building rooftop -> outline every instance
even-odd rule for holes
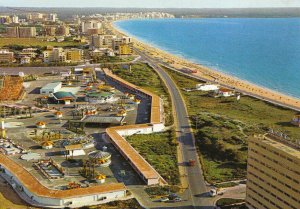
[[[37,195],[37,196],[49,198],[67,198],[84,196],[89,195],[105,193],[117,191],[122,191],[126,190],[125,184],[121,183],[117,183],[105,184],[83,188],[79,188],[67,190],[58,190],[50,189],[41,184],[30,172],[25,169],[20,165],[6,156],[0,152],[0,164],[15,176],[22,184],[25,187],[32,193]]]
[[[265,143],[275,148],[283,151],[287,153],[300,160],[300,146],[294,142],[288,140],[271,134],[266,134],[261,140]]]
[[[160,97],[153,93],[149,91],[143,89],[121,78],[120,78],[112,73],[108,68],[103,68],[103,72],[110,77],[116,80],[126,86],[127,86],[132,89],[135,89],[151,97],[151,112],[150,123],[154,123],[152,124],[158,123],[162,123],[163,121],[161,111],[161,101]]]
[[[117,131],[120,131],[128,129],[132,129],[145,128],[150,127],[147,125],[131,125],[133,126],[128,126],[120,127],[110,128],[106,129],[107,134],[108,134],[113,142],[118,148],[122,150],[122,151],[130,161],[142,174],[146,179],[155,179],[160,178],[158,174],[152,166],[134,149]]]
[[[68,92],[58,91],[60,92],[53,93],[53,94],[55,98],[55,99],[60,100],[64,100],[69,99],[73,100],[77,98],[76,97],[73,93],[69,92]]]
[[[72,150],[79,150],[83,149],[83,148],[82,144],[74,144],[70,145],[66,145],[65,148],[65,149],[69,151]]]
[[[95,97],[102,98],[109,97],[115,94],[108,92],[90,92],[86,94],[86,96],[91,97]]]
[[[53,83],[49,83],[42,87],[41,90],[46,89],[52,89],[56,87],[58,87],[56,86],[63,84],[60,82],[51,82]]]
[[[165,181],[156,171],[126,140],[120,133],[121,132],[127,130],[135,130],[137,134],[142,129],[152,128],[154,124],[159,124],[163,122],[161,108],[161,101],[160,97],[153,93],[149,91],[143,89],[122,79],[115,75],[108,69],[104,67],[103,71],[106,75],[125,86],[129,89],[136,91],[136,90],[142,93],[151,98],[151,109],[150,124],[140,124],[121,126],[107,128],[106,131],[107,134],[111,139],[113,143],[128,159],[135,168],[143,175],[145,179],[159,179],[161,182],[166,183]]]
[[[120,125],[124,119],[124,117],[120,116],[109,116],[93,115],[86,115],[80,120],[86,123],[93,123],[110,124],[115,124]]]

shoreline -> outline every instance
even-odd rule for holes
[[[249,96],[253,96],[273,103],[300,111],[300,99],[295,97],[291,96],[285,94],[250,82],[236,77],[232,75],[227,74],[193,62],[158,48],[148,43],[145,43],[134,36],[133,38],[134,46],[140,50],[146,53],[150,56],[158,60],[168,66],[177,70],[184,69],[196,70],[198,73],[185,73],[186,75],[194,77],[208,81],[212,83],[216,83],[222,85],[232,88],[245,94],[249,94]],[[128,33],[115,25],[114,26],[114,22],[110,22],[109,25],[114,32],[123,35]]]

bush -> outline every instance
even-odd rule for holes
[[[177,162],[177,144],[174,142],[176,138],[174,139],[174,130],[170,130],[165,132],[143,135],[133,135],[126,138],[131,145],[154,167],[163,178],[171,184],[175,185],[179,183],[179,174]]]
[[[159,196],[168,195],[170,193],[177,193],[179,191],[179,187],[175,186],[157,186],[155,187],[149,187],[145,189],[145,191],[148,195],[155,196]]]
[[[220,207],[222,206],[226,206],[234,204],[241,203],[245,202],[245,200],[241,199],[236,199],[226,198],[223,198],[219,199],[216,203],[216,205]]]

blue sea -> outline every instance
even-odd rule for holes
[[[216,70],[229,74],[258,85],[290,95],[295,97],[300,98],[300,18],[209,18],[207,19],[166,19],[144,20],[128,20],[115,22],[115,26],[130,35],[164,50]]]

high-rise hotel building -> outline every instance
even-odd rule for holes
[[[267,134],[253,137],[249,139],[248,154],[247,180],[246,203],[250,209],[295,209],[300,209],[300,150],[299,145],[290,142],[274,134]]]

